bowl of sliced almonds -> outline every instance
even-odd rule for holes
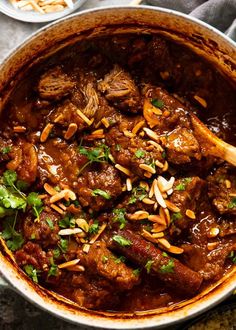
[[[73,12],[79,8],[86,0],[2,0],[0,3],[0,12],[1,12],[15,19],[22,21],[36,23],[40,23],[52,21],[58,19],[67,15]]]

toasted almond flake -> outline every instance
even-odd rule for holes
[[[154,238],[160,238],[164,237],[164,233],[163,232],[159,232],[157,233],[153,233],[152,236]]]
[[[148,128],[143,128],[144,131],[148,136],[149,137],[153,140],[158,142],[159,140],[159,138],[157,134],[152,130]]]
[[[152,233],[156,233],[163,232],[165,229],[166,231],[166,225],[162,225],[155,223],[153,225],[153,229],[151,231]]]
[[[231,181],[227,179],[225,181],[225,185],[227,189],[230,189],[231,187]]]
[[[158,238],[158,243],[161,244],[164,248],[169,249],[171,246],[169,242],[164,238],[160,238],[159,240]]]
[[[86,237],[86,233],[85,232],[81,232],[81,233],[76,234],[76,238],[85,238]]]
[[[219,244],[219,242],[211,242],[207,244],[207,249],[210,251],[214,250]]]
[[[140,220],[147,219],[149,215],[149,213],[145,211],[141,210],[139,210],[135,212],[129,216],[129,219],[132,220]]]
[[[125,184],[122,188],[122,190],[123,192],[127,191],[127,186]]]
[[[145,134],[144,131],[141,131],[139,134],[140,137],[144,137]]]
[[[63,115],[61,113],[59,116],[55,118],[53,122],[56,123],[57,123],[61,120],[63,119]]]
[[[37,196],[42,200],[48,197],[48,195],[46,194],[42,194]]]
[[[108,120],[106,120],[108,119],[104,117],[101,119],[101,123],[107,128],[109,128],[110,124]]]
[[[47,183],[45,183],[44,186],[44,188],[48,194],[52,196],[56,194],[57,194],[57,192],[52,186]]]
[[[147,191],[149,191],[149,187],[148,183],[144,181],[140,181],[139,186],[143,188]]]
[[[156,170],[152,167],[150,165],[144,164],[140,164],[139,167],[140,168],[152,174],[155,174],[156,172]]]
[[[69,139],[76,133],[77,129],[78,128],[76,123],[71,123],[68,127],[68,128],[64,136],[64,137],[67,141]]]
[[[126,181],[127,191],[132,191],[132,182],[130,178],[127,178]]]
[[[172,189],[173,185],[175,181],[175,178],[173,177],[172,176],[168,182],[163,176],[158,176],[157,181],[158,186],[161,192],[168,192],[168,190]]]
[[[167,161],[166,160],[162,169],[163,172],[167,171],[169,167],[169,165]]]
[[[168,252],[175,254],[182,254],[184,251],[185,250],[181,248],[176,246],[170,246],[170,249],[169,247]]]
[[[157,115],[159,116],[162,115],[162,111],[160,109],[153,106],[152,108],[152,112]]]
[[[157,184],[157,180],[155,178],[154,182],[155,180],[154,187],[154,193],[156,200],[160,206],[163,206],[161,207],[166,208],[166,204],[164,199],[159,189]]]
[[[147,231],[143,229],[142,233],[140,234],[147,239],[149,241],[153,242],[154,243],[158,243],[157,239],[152,236],[152,234]]]
[[[236,197],[236,193],[229,193],[229,196],[232,197]]]
[[[14,126],[13,129],[14,132],[17,133],[24,133],[26,131],[26,127],[22,126]]]
[[[51,204],[50,207],[52,208],[60,214],[64,214],[64,211],[56,205],[55,204]]]
[[[31,5],[35,11],[37,11],[41,13],[42,14],[44,14],[44,12],[42,8],[34,1],[29,1],[29,5],[30,3]]]
[[[167,193],[169,195],[171,195],[173,193],[173,189],[172,188],[168,190]]]
[[[130,170],[126,168],[119,164],[116,164],[115,167],[122,172],[128,176],[131,176],[131,174]]]
[[[192,210],[187,209],[185,213],[187,217],[189,217],[191,219],[196,219],[196,215],[195,214]]]
[[[149,221],[163,225],[167,226],[166,225],[166,223],[165,218],[164,220],[161,216],[157,215],[149,215],[148,218]]]
[[[95,135],[100,134],[104,134],[104,129],[98,129],[94,131],[90,134]]]
[[[207,235],[209,238],[213,238],[219,235],[220,231],[221,230],[217,227],[212,227]]]
[[[74,192],[68,189],[65,189],[53,195],[50,199],[50,203],[54,203],[62,199],[64,199],[68,201],[70,199],[74,201],[75,199],[76,201],[76,196]]]
[[[67,207],[63,204],[62,203],[58,203],[58,205],[62,210],[66,211]]]
[[[143,197],[142,202],[148,205],[156,204],[154,203],[156,202],[148,198],[144,198]]]
[[[201,97],[197,95],[194,95],[194,99],[199,103],[205,108],[207,108],[207,104],[206,100]]]
[[[131,138],[135,137],[134,136],[134,134],[127,130],[124,130],[123,133],[126,137]]]
[[[175,205],[175,204],[168,200],[165,201],[168,209],[173,212],[180,212],[180,208]]]
[[[103,232],[105,229],[107,225],[105,222],[104,225],[103,223],[99,230],[97,234],[91,239],[89,243],[92,244],[96,241]]]
[[[43,130],[40,137],[40,142],[46,142],[46,141],[48,137],[51,132],[52,129],[54,125],[50,123],[48,123]]]
[[[156,142],[152,140],[148,140],[147,143],[154,146],[158,151],[163,152],[164,150],[161,146],[161,145]]]
[[[146,171],[145,170],[144,175],[146,178],[151,178],[152,177],[152,173]]]
[[[159,203],[155,202],[154,206],[154,210],[155,212],[158,208],[158,204]]]
[[[81,259],[75,259],[61,264],[59,265],[58,266],[59,269],[62,269],[74,266],[78,264],[80,260]]]
[[[75,220],[76,223],[78,227],[82,229],[83,231],[87,233],[89,230],[89,226],[86,220],[82,218],[79,218]]]
[[[165,215],[167,226],[169,226],[171,222],[171,219],[170,214],[168,208],[164,208],[166,209],[163,209]]]
[[[160,168],[163,168],[164,167],[164,163],[163,165],[159,160],[156,160],[155,163],[156,166]]]
[[[62,236],[73,235],[82,233],[82,230],[79,228],[72,228],[74,229],[69,228],[67,229],[61,229],[58,233],[58,235]]]
[[[149,198],[152,198],[154,195],[154,188],[155,180],[154,180],[151,186],[149,193]]]
[[[88,253],[90,248],[90,244],[84,244],[82,250],[84,251],[82,252]]]
[[[89,126],[91,126],[93,122],[93,120],[91,120],[86,116],[84,114],[81,110],[77,109],[77,113],[84,122]]]
[[[67,267],[68,272],[69,271],[78,272],[84,272],[85,270],[84,266],[80,265],[74,265],[76,266]]]
[[[145,121],[141,121],[139,122],[133,127],[132,132],[135,136],[141,128],[145,125]]]
[[[115,160],[113,156],[111,155],[113,154],[109,154],[108,158],[114,163],[115,163]]]
[[[159,215],[164,221],[165,219],[165,224],[166,222],[166,217],[164,211],[164,210],[161,206],[159,209]]]

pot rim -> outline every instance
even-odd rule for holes
[[[107,329],[137,329],[162,327],[183,321],[198,315],[203,312],[211,308],[231,294],[236,287],[236,268],[223,278],[224,280],[213,288],[211,295],[206,295],[205,299],[202,299],[204,295],[197,301],[193,302],[189,308],[190,312],[185,311],[186,315],[182,315],[185,308],[180,308],[183,312],[174,309],[165,317],[159,319],[157,314],[147,317],[144,315],[139,318],[118,319],[112,318],[105,318],[103,314],[96,315],[92,312],[84,313],[81,309],[81,314],[74,311],[68,307],[67,309],[53,300],[51,295],[49,299],[46,293],[40,290],[36,290],[34,285],[27,280],[23,273],[17,271],[16,267],[11,262],[2,254],[0,254],[0,258],[1,272],[14,289],[32,303],[44,310],[58,317],[73,323]],[[106,6],[97,8],[85,10],[63,18],[57,21],[51,23],[43,27],[24,40],[21,44],[15,47],[5,58],[0,65],[0,70],[7,65],[9,60],[16,55],[22,49],[28,45],[33,40],[44,34],[45,31],[48,31],[63,22],[69,21],[76,17],[82,17],[91,13],[95,14],[98,12],[107,12],[117,10],[139,10],[146,9],[157,12],[174,15],[176,17],[202,27],[217,36],[223,41],[228,43],[231,47],[236,48],[236,43],[217,29],[198,19],[189,16],[183,13],[168,9],[158,7],[146,6]]]

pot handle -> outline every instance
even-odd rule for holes
[[[0,287],[6,287],[10,288],[9,284],[8,284],[0,272]]]

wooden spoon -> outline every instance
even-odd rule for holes
[[[235,166],[236,166],[236,147],[233,146],[225,142],[219,138],[206,127],[193,113],[190,113],[190,116],[193,128],[194,133],[196,137],[199,142],[204,155],[210,155],[218,157],[226,161]]]

